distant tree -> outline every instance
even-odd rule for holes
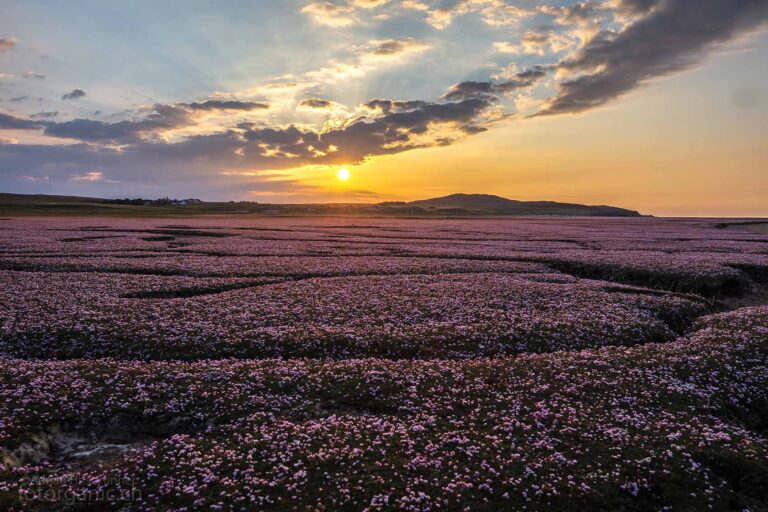
[[[103,203],[108,204],[130,205],[141,206],[181,206],[193,204],[202,204],[203,200],[196,198],[180,199],[172,199],[166,196],[166,197],[155,199],[153,200],[140,198],[108,199],[103,200]]]
[[[146,200],[139,198],[132,199],[130,198],[125,198],[123,199],[109,199],[102,201],[106,204],[132,205],[141,205],[145,204]]]

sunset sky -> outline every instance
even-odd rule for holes
[[[457,192],[496,194],[520,200],[549,200],[621,206],[657,215],[768,216],[768,0],[612,0],[589,2],[558,0],[263,0],[206,2],[204,1],[3,1],[0,28],[0,191],[109,197],[197,197],[207,200],[253,200],[263,202],[370,202],[419,199]],[[349,169],[349,180],[337,178],[340,168]]]

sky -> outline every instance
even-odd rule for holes
[[[167,197],[290,203],[407,201],[459,192],[495,194],[519,200],[548,200],[627,207],[647,214],[677,216],[768,216],[768,0],[380,0],[76,1],[0,1],[0,192],[58,194],[103,197]],[[347,169],[349,179],[339,179],[339,170]]]

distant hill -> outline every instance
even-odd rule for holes
[[[194,199],[179,200],[166,198],[150,200],[130,199],[108,199],[70,196],[34,195],[0,193],[0,215],[94,215],[163,217],[167,216],[226,215],[252,214],[270,216],[363,215],[405,217],[462,217],[543,215],[552,216],[640,216],[638,212],[610,206],[592,206],[544,201],[529,202],[512,200],[493,195],[481,194],[453,194],[448,196],[409,202],[386,202],[374,204],[340,203],[316,204],[273,204],[253,202],[207,202]]]
[[[596,206],[548,201],[519,201],[488,194],[463,194],[459,193],[436,198],[414,201],[404,204],[408,206],[421,208],[430,211],[438,210],[447,211],[464,211],[477,214],[510,215],[562,215],[585,216],[640,216],[639,212],[616,207],[601,205]]]

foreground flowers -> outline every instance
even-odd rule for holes
[[[761,507],[768,468],[768,442],[759,434],[768,397],[768,307],[706,317],[692,334],[671,343],[470,361],[390,361],[375,359],[340,361],[227,361],[134,363],[105,360],[55,362],[4,360],[2,371],[2,438],[7,462],[3,470],[5,508],[19,506],[18,493],[34,476],[66,474],[69,470],[18,449],[36,433],[88,429],[105,442],[125,430],[132,432],[127,450],[110,464],[84,463],[72,492],[86,495],[127,481],[139,491],[135,509],[208,509],[237,510],[254,505],[261,509],[303,509],[308,506],[355,510],[389,508],[413,510],[466,507],[493,510],[502,507],[540,509],[571,506],[660,508],[665,506],[691,508]]]
[[[717,300],[673,289],[717,296],[738,291],[729,282],[752,286],[767,264],[763,236],[651,220],[642,234],[617,221],[456,222],[421,225],[388,221],[388,226],[336,226],[302,219],[254,227],[240,221],[217,227],[158,227],[159,221],[86,222],[12,221],[5,232],[0,313],[0,510],[60,510],[65,496],[76,510],[504,510],[609,509],[762,510],[768,503],[768,441],[764,435],[768,405],[768,305],[719,313]],[[596,268],[632,286],[577,277]],[[341,256],[364,246],[377,256]],[[119,239],[61,241],[95,234]],[[278,256],[278,245],[298,252],[293,257]],[[271,252],[270,256],[244,255],[247,248]],[[52,254],[61,247],[71,252],[63,257]],[[690,263],[673,268],[674,257]]]

